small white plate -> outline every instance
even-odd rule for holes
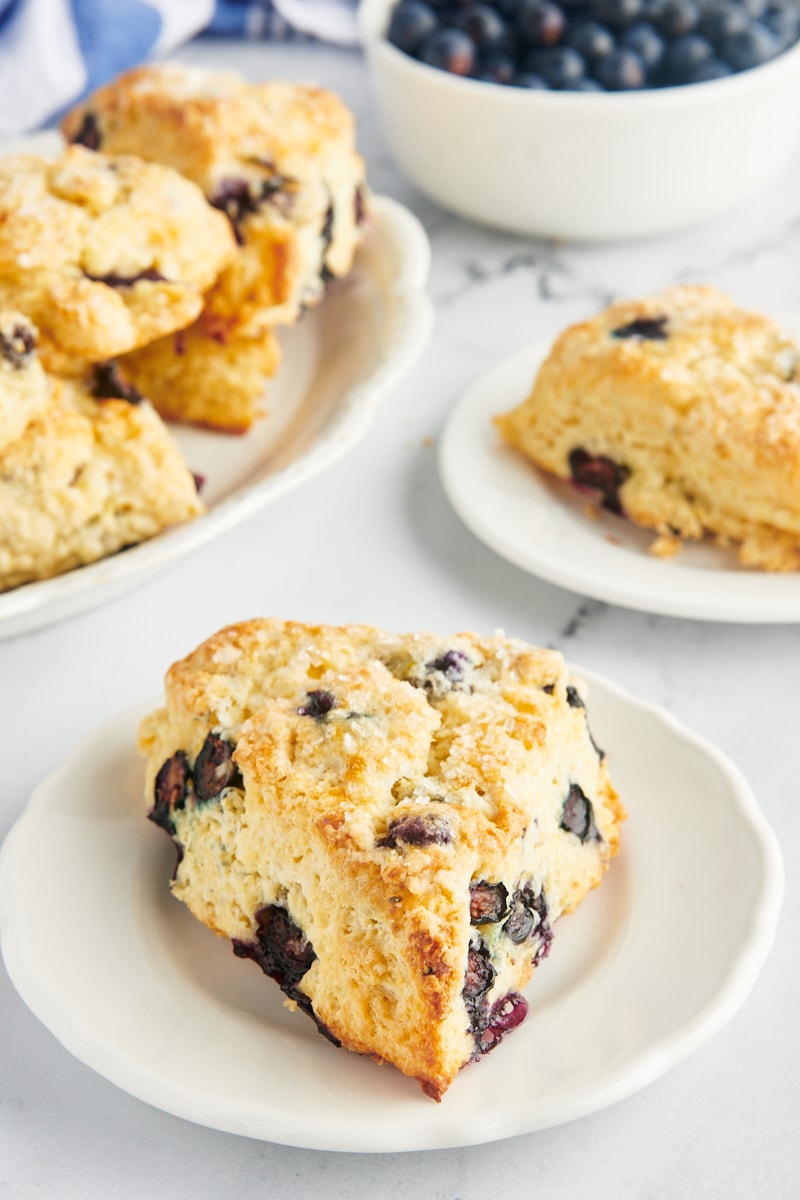
[[[165,835],[144,818],[143,771],[133,748],[137,722],[146,710],[123,713],[97,729],[37,791],[0,854],[0,931],[7,970],[25,1002],[74,1055],[122,1088],[158,1108],[211,1127],[288,1145],[362,1152],[413,1150],[483,1143],[555,1125],[609,1105],[651,1082],[714,1034],[741,1007],[771,946],[782,896],[782,864],[777,844],[743,778],[728,760],[665,713],[582,671],[590,683],[592,732],[609,754],[612,776],[629,810],[620,857],[577,913],[557,923],[552,955],[539,968],[528,990],[529,1020],[483,1061],[463,1070],[438,1107],[402,1074],[331,1046],[302,1014],[283,1009],[279,990],[254,964],[235,959],[229,945],[195,922],[167,890],[175,854]]]
[[[662,561],[647,552],[655,534],[603,511],[588,516],[586,500],[569,484],[547,476],[502,442],[491,418],[521,402],[528,393],[550,346],[541,342],[509,356],[479,378],[456,405],[449,418],[440,445],[439,465],[443,486],[455,510],[472,532],[504,558],[545,580],[587,596],[626,607],[659,614],[723,622],[776,623],[800,621],[800,574],[778,575],[739,567],[733,553],[707,543],[685,545],[676,557]],[[781,324],[800,338],[800,316],[781,317]]]
[[[416,362],[429,337],[433,320],[433,305],[425,290],[430,264],[430,247],[421,224],[408,210],[387,197],[372,198],[372,220],[350,276],[334,285],[325,300],[293,327],[279,332],[284,360],[267,393],[267,416],[241,437],[171,426],[189,467],[205,478],[202,494],[209,509],[204,516],[121,553],[49,580],[35,582],[0,595],[0,639],[41,627],[104,602],[231,528],[309,478],[328,468],[355,445],[366,431],[382,398]],[[59,142],[49,133],[4,146],[0,153],[11,149],[51,153]]]

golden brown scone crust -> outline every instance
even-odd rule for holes
[[[0,311],[0,452],[22,434],[28,423],[49,405],[50,386],[36,354],[37,331],[28,319],[18,312],[6,309]]]
[[[50,404],[28,424],[23,434],[0,453],[0,590],[60,574],[152,537],[170,525],[191,519],[203,511],[194,481],[163,423],[148,402],[133,404],[120,399],[96,400],[91,393],[92,381],[51,379]]]
[[[462,1065],[491,1048],[505,1019],[511,1026],[526,1010],[519,992],[549,948],[553,924],[599,883],[618,845],[623,810],[609,781],[603,754],[592,741],[577,681],[569,679],[562,656],[506,637],[394,635],[363,626],[337,628],[259,619],[224,629],[168,671],[165,706],[142,722],[139,745],[147,760],[146,802],[152,818],[173,834],[180,856],[171,888],[195,916],[278,979],[292,1002],[310,1012],[326,1033],[348,1048],[394,1064],[439,1100]],[[280,958],[288,929],[291,954],[306,956],[299,974]]]
[[[251,320],[275,324],[288,323],[323,296],[327,278],[347,273],[362,235],[366,198],[363,161],[356,152],[353,116],[336,96],[324,90],[291,83],[248,84],[237,74],[172,63],[136,67],[100,89],[68,114],[62,125],[66,138],[114,153],[130,153],[171,165],[198,184],[212,203],[229,214],[239,243],[239,253],[208,299],[207,311],[223,326]]]
[[[199,189],[172,169],[129,157],[108,158],[75,145],[53,160],[26,155],[0,159],[0,305],[9,305],[27,314],[39,328],[41,360],[47,369],[58,369],[64,357],[100,362],[190,323],[202,309],[203,295],[232,256],[235,246],[227,221],[207,204]]]
[[[572,478],[576,452],[612,461],[588,466],[613,484],[600,493],[607,507],[618,507],[635,523],[658,531],[654,553],[673,553],[679,539],[696,540],[708,534],[721,543],[735,542],[741,563],[777,572],[800,569],[800,353],[790,337],[766,316],[738,308],[730,299],[709,287],[680,285],[637,301],[616,303],[596,317],[566,330],[556,341],[525,402],[495,420],[504,439],[542,468],[565,479]]]
[[[271,327],[210,333],[202,316],[190,326],[119,359],[120,369],[151,402],[166,420],[198,424],[221,432],[243,433],[264,413],[266,384],[280,365],[280,345]]]

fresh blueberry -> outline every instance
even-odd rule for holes
[[[771,0],[770,5],[762,19],[767,28],[771,31],[778,41],[782,49],[787,48],[800,38],[800,4],[795,0]]]
[[[504,21],[496,10],[485,3],[468,3],[457,11],[452,20],[453,27],[467,34],[479,49],[486,50],[499,45],[506,34],[507,29]]]
[[[719,49],[721,57],[731,65],[735,71],[747,70],[766,63],[780,52],[780,44],[774,33],[764,24],[758,21],[752,20],[747,28],[741,32],[722,39]]]
[[[479,925],[498,922],[504,919],[508,914],[508,891],[502,883],[492,884],[484,879],[470,885],[470,920],[473,925]]]
[[[694,0],[668,0],[659,19],[659,27],[663,33],[672,38],[679,37],[694,32],[700,21],[700,10]]]
[[[512,86],[534,90],[550,90],[550,85],[541,75],[528,71],[516,73],[511,82]]]
[[[577,487],[589,489],[600,493],[602,506],[613,513],[622,514],[623,510],[619,490],[630,475],[630,469],[606,456],[590,454],[582,448],[576,448],[569,453],[569,461],[572,478]]]
[[[565,46],[533,51],[525,61],[525,70],[541,76],[552,89],[568,89],[585,76],[586,70],[585,60],[578,52],[569,47]]]
[[[561,39],[565,29],[566,19],[562,8],[548,0],[523,0],[516,22],[516,29],[522,41],[532,47],[554,47]]]
[[[498,51],[489,54],[482,60],[475,73],[474,78],[486,82],[506,85],[511,83],[516,71],[514,59],[508,54]]]
[[[436,29],[438,22],[437,14],[429,5],[418,0],[403,0],[393,12],[387,34],[390,43],[410,55],[414,55],[426,37]]]
[[[665,42],[663,37],[651,23],[639,20],[621,33],[620,42],[621,46],[634,51],[639,55],[651,75],[658,69],[664,56],[665,48]]]
[[[742,32],[748,27],[750,19],[746,10],[741,3],[731,3],[726,0],[713,0],[713,2],[703,10],[698,27],[698,31],[716,46],[725,38]]]
[[[663,68],[667,81],[675,83],[686,83],[699,68],[714,57],[714,49],[710,41],[699,34],[689,34],[674,40],[668,47],[664,57]]]
[[[212,732],[209,732],[195,761],[193,772],[196,794],[199,800],[204,801],[217,798],[225,787],[243,787],[243,782],[239,770],[232,757],[235,747],[234,743]]]
[[[613,50],[615,45],[614,37],[606,27],[595,21],[581,21],[573,26],[566,35],[566,43],[580,54],[589,63],[594,64]]]
[[[702,64],[688,76],[685,82],[690,83],[696,83],[709,82],[730,76],[734,73],[730,65],[717,58],[711,58]]]
[[[434,813],[422,813],[404,817],[390,823],[386,836],[379,844],[391,848],[396,848],[399,844],[417,847],[432,845],[449,845],[453,839],[450,827],[445,817]]]
[[[475,65],[475,46],[471,38],[461,30],[447,28],[434,30],[424,41],[419,51],[419,59],[428,65],[457,75],[466,76],[470,75]]]
[[[569,85],[561,90],[572,92],[580,92],[601,93],[607,90],[596,80],[587,76]]]
[[[621,29],[641,18],[642,10],[642,0],[592,0],[591,9],[593,14],[599,22],[613,29]]]
[[[622,47],[616,49],[600,61],[597,70],[597,77],[601,84],[610,91],[625,91],[642,89],[645,83],[647,74],[646,66],[640,55],[631,49]]]
[[[574,835],[583,843],[589,840],[600,841],[601,837],[595,823],[592,803],[578,784],[572,784],[564,802],[562,818],[560,825],[561,829]]]

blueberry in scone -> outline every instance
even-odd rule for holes
[[[13,155],[0,160],[0,305],[20,310],[38,326],[40,355],[45,368],[58,371],[72,360],[104,361],[190,323],[201,312],[204,295],[236,250],[229,222],[206,202],[199,189],[172,169],[130,157],[108,157],[74,145],[54,159]]]
[[[329,627],[256,619],[224,629],[168,670],[165,703],[140,726],[139,746],[147,761],[146,800],[149,816],[174,839],[178,859],[170,888],[199,921],[232,942],[237,956],[254,960],[333,1043],[395,1065],[438,1101],[464,1065],[486,1054],[527,1016],[523,987],[551,949],[556,924],[600,882],[618,846],[623,811],[608,777],[606,759],[592,741],[583,700],[560,655],[507,637],[394,635],[367,627]]]
[[[675,286],[641,300],[617,302],[594,318],[569,328],[556,340],[525,401],[494,419],[505,441],[547,472],[569,480],[606,509],[658,533],[652,552],[663,555],[673,554],[683,540],[694,541],[708,535],[721,544],[735,543],[740,563],[773,571],[800,570],[800,351],[789,335],[767,316],[742,309],[712,287]]]
[[[37,332],[29,320],[19,312],[3,308],[0,312],[0,451],[20,436],[29,422],[48,405],[50,393],[50,385],[40,364],[36,352]]]
[[[290,323],[324,295],[328,281],[349,271],[364,228],[367,200],[363,161],[356,151],[353,116],[336,96],[323,89],[287,82],[248,83],[236,74],[173,63],[139,66],[99,89],[66,116],[62,128],[68,140],[110,153],[132,154],[172,166],[200,186],[209,202],[227,217],[239,248],[236,256],[208,298],[205,315],[225,328],[254,320],[258,325]]]

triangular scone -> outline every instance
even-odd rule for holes
[[[110,153],[132,154],[174,167],[201,187],[210,203],[228,215],[238,243],[238,253],[207,298],[206,314],[223,332],[231,325],[241,326],[252,317],[257,323],[289,324],[324,295],[328,279],[347,274],[362,236],[368,201],[363,161],[355,149],[355,124],[351,113],[337,96],[323,89],[289,82],[248,83],[238,75],[174,62],[138,66],[99,88],[66,115],[62,127],[67,140]]]
[[[597,496],[604,507],[660,534],[652,551],[666,556],[680,547],[679,539],[696,540],[708,534],[721,542],[736,542],[741,563],[775,571],[800,570],[800,349],[770,318],[737,308],[731,300],[710,287],[679,286],[638,301],[616,303],[596,317],[566,330],[555,342],[526,400],[495,420],[503,438],[539,466]]]
[[[335,1043],[393,1064],[438,1101],[463,1065],[491,1050],[528,1012],[521,990],[550,948],[554,924],[598,884],[617,849],[623,810],[608,779],[604,755],[591,738],[579,682],[569,678],[561,655],[504,637],[393,635],[367,627],[339,628],[260,620],[226,628],[169,670],[166,681],[166,706],[145,719],[139,746],[146,758],[148,815],[171,834],[179,849],[172,890],[211,930],[232,940],[236,954],[254,959]]]
[[[85,379],[52,379],[49,405],[28,424],[22,435],[0,452],[0,591],[82,566],[154,536],[168,526],[191,519],[204,511],[194,480],[164,424],[149,403],[115,379],[113,367],[105,364],[90,369]]]

